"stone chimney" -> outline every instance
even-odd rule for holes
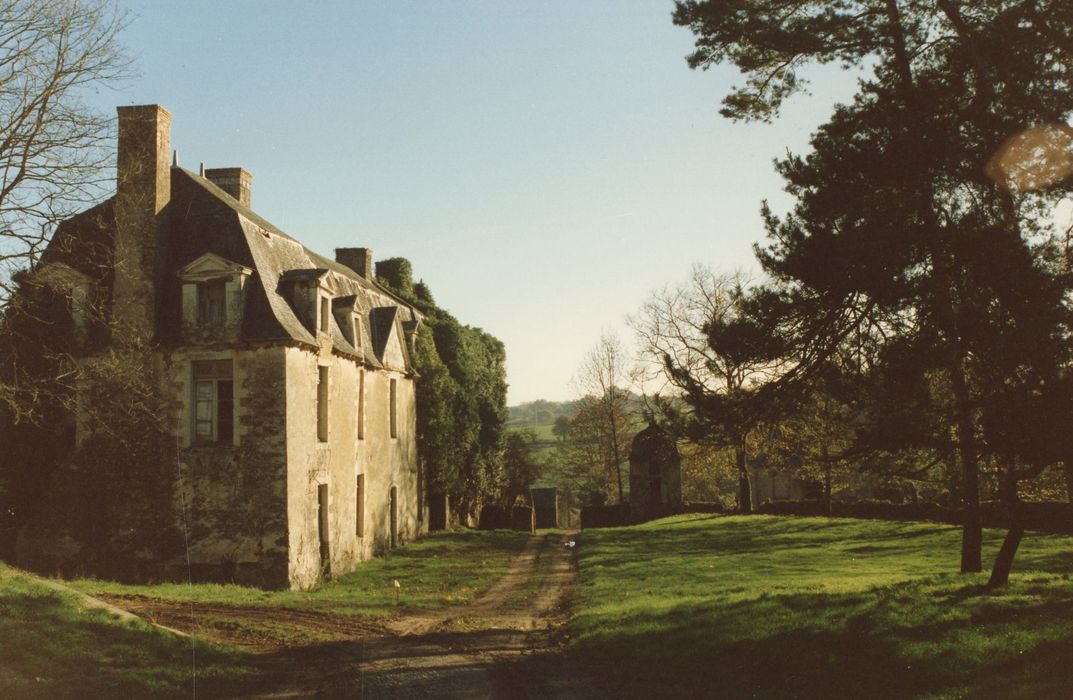
[[[337,248],[335,251],[335,261],[351,269],[364,279],[372,281],[374,279],[373,252],[370,248]]]
[[[251,194],[252,174],[240,167],[205,169],[204,176],[246,207],[251,207]]]
[[[158,105],[118,106],[118,138],[117,183],[115,202],[116,231],[115,240],[115,273],[112,314],[114,329],[133,338],[151,341],[155,334],[155,320],[160,301],[160,289],[166,245],[163,211],[170,199],[171,190],[170,151],[170,113]]]

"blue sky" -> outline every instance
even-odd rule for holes
[[[119,89],[95,95],[101,105],[160,103],[173,114],[172,143],[186,168],[241,166],[253,172],[253,209],[324,255],[341,246],[371,246],[377,258],[406,256],[442,306],[465,323],[482,327],[506,343],[511,402],[573,398],[572,380],[582,356],[606,328],[630,338],[622,320],[654,289],[683,278],[695,261],[723,270],[754,269],[750,245],[763,236],[758,213],[762,198],[786,206],[771,160],[806,147],[809,134],[853,88],[853,76],[835,69],[822,71],[811,96],[794,99],[776,125],[734,124],[718,116],[719,100],[738,75],[732,70],[690,71],[683,59],[693,45],[689,31],[672,25],[670,1],[564,2],[216,2],[124,1],[133,18],[122,38],[138,65],[140,75]]]

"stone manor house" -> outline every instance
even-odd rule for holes
[[[187,502],[225,509],[244,507],[242,496],[225,476],[253,460],[258,484],[267,490],[268,529],[254,534],[211,529],[190,541],[189,554],[195,577],[217,576],[220,568],[236,579],[307,588],[326,572],[335,575],[352,570],[363,560],[416,536],[425,522],[415,443],[415,374],[410,357],[421,314],[377,283],[369,248],[338,248],[334,260],[319,256],[251,210],[251,175],[242,168],[207,169],[197,174],[179,167],[170,147],[170,114],[158,105],[119,107],[117,186],[115,196],[61,224],[34,275],[69,298],[74,330],[86,347],[85,355],[101,354],[118,335],[145,340],[160,390],[168,403]],[[90,265],[92,244],[105,248],[104,265]],[[92,306],[104,309],[103,332],[85,311]],[[76,430],[76,443],[86,437]]]

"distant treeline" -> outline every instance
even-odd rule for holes
[[[508,407],[508,425],[515,427],[552,424],[561,416],[571,420],[576,416],[581,399],[558,402],[539,399]],[[630,393],[627,398],[633,413],[639,415],[643,413],[644,400],[642,396]]]

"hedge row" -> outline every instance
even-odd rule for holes
[[[581,529],[591,528],[624,526],[674,514],[687,513],[720,513],[724,511],[721,503],[701,502],[691,502],[677,505],[672,505],[656,510],[650,509],[637,513],[632,512],[629,504],[598,506],[586,506],[581,509]]]
[[[826,516],[903,521],[931,521],[958,525],[962,523],[962,513],[960,508],[932,503],[898,504],[882,501],[833,502],[831,513],[827,513],[819,500],[765,502],[757,511],[762,514],[810,516]],[[720,503],[687,503],[680,506],[638,514],[631,512],[629,505],[591,506],[581,508],[581,528],[612,527],[630,525],[658,517],[680,513],[718,513],[724,511]],[[1073,534],[1073,504],[1057,502],[1020,503],[1019,516],[1026,529],[1057,534]],[[1008,511],[999,501],[988,501],[981,504],[982,521],[985,527],[1004,529],[1009,527]]]
[[[962,524],[962,512],[960,508],[931,503],[899,504],[882,501],[861,501],[857,502],[833,502],[830,516],[903,521],[929,521],[956,524]],[[1026,529],[1057,534],[1073,534],[1073,504],[1056,502],[1022,503],[1019,507],[1019,516]],[[818,516],[827,515],[821,501],[813,500],[779,501],[764,504],[759,509],[759,513],[781,515]],[[989,501],[981,503],[981,513],[984,527],[993,528],[1008,528],[1009,518],[1006,508],[999,502]]]

